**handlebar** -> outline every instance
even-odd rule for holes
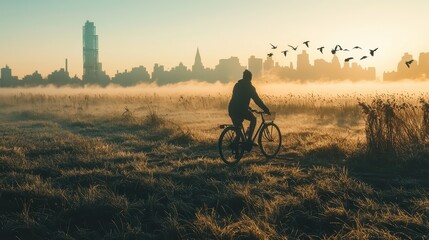
[[[268,114],[268,115],[271,113],[267,113],[263,111],[259,111],[251,108],[249,106],[249,111],[254,113],[261,114]]]

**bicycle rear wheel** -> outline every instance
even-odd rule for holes
[[[279,152],[282,143],[282,139],[280,130],[278,126],[272,122],[265,124],[264,125],[261,130],[258,137],[258,143],[260,147],[261,151],[266,158],[271,158],[276,157]]]
[[[243,147],[244,138],[241,132],[241,130],[238,138],[234,127],[230,126],[230,127],[225,128],[221,134],[218,141],[218,147],[221,159],[227,164],[234,164],[238,162],[242,157],[244,153],[244,145]]]

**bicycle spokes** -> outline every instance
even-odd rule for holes
[[[271,142],[275,141],[275,136],[273,134],[273,128],[275,128],[271,125],[266,128],[265,128],[263,132],[263,136],[267,141]]]
[[[273,123],[269,123],[265,125],[264,125],[259,136],[258,142],[260,146],[262,152],[267,158],[271,158],[276,156],[278,153],[280,149],[281,143],[281,134],[279,129],[278,126]]]
[[[223,161],[229,164],[235,163],[239,161],[243,155],[244,151],[241,144],[240,145],[240,140],[241,138],[239,134],[238,137],[234,127],[229,127],[225,129],[224,130],[219,138],[218,145],[220,154]]]

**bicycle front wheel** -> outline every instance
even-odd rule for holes
[[[227,164],[234,164],[238,162],[242,157],[244,153],[243,142],[244,142],[244,138],[240,132],[239,136],[237,136],[236,132],[234,127],[231,126],[224,129],[219,138],[218,143],[218,147],[221,159]]]
[[[272,122],[271,122],[264,125],[261,130],[258,137],[258,143],[260,147],[261,151],[266,158],[271,158],[276,157],[279,152],[282,143],[282,139],[280,130],[278,126]]]

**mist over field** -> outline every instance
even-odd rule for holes
[[[225,83],[215,82],[217,83],[210,83],[193,80],[178,83],[159,86],[155,83],[149,84],[141,84],[131,87],[121,87],[114,85],[109,85],[106,87],[93,86],[79,87],[57,87],[53,86],[22,88],[0,88],[0,96],[24,94],[68,95],[85,94],[127,95],[131,96],[140,95],[147,95],[156,94],[162,96],[190,95],[199,96],[222,94],[231,95],[235,82]],[[346,81],[342,82],[304,83],[287,83],[278,81],[266,82],[259,80],[254,80],[253,83],[260,95],[264,95],[283,96],[289,94],[321,94],[326,96],[341,94],[367,94],[371,95],[382,94],[406,93],[411,94],[426,94],[429,87],[429,82],[406,80],[398,82],[380,82],[368,81],[350,82]]]

